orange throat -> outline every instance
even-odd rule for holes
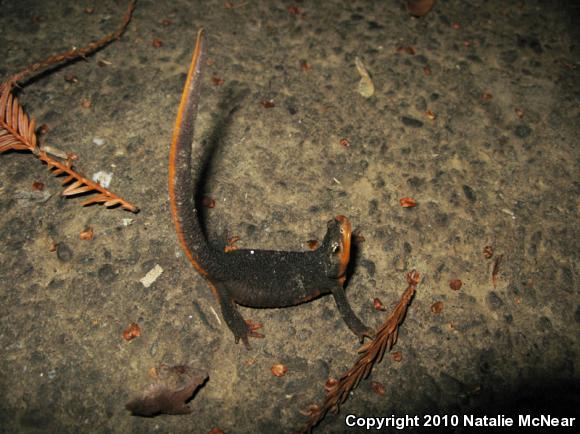
[[[350,222],[347,217],[340,215],[335,217],[336,220],[340,222],[341,233],[341,237],[342,253],[340,258],[339,267],[338,279],[341,285],[345,285],[344,284],[346,277],[346,272],[347,268],[350,258],[351,240],[352,234],[352,227]]]

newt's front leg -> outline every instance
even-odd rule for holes
[[[356,315],[349,304],[345,294],[344,287],[338,286],[331,290],[338,308],[338,309],[348,327],[358,336],[362,343],[365,337],[374,338],[376,333],[373,329],[364,325]]]

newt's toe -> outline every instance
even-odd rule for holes
[[[376,330],[372,328],[368,327],[365,328],[365,329],[355,334],[359,337],[360,343],[364,343],[364,338],[366,337],[372,340],[376,337]]]
[[[241,327],[234,332],[236,345],[241,339],[247,350],[251,349],[249,338],[253,338],[264,339],[265,335],[255,331],[263,327],[263,323],[254,323],[249,320],[245,320],[242,327]]]

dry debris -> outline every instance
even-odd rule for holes
[[[140,326],[136,323],[131,323],[123,332],[122,336],[126,341],[130,341],[140,336],[141,332]]]
[[[199,387],[205,383],[208,378],[208,374],[204,372],[200,372],[188,366],[183,365],[171,366],[162,363],[159,367],[154,370],[156,382],[148,386],[140,395],[126,404],[125,408],[130,411],[133,415],[138,416],[153,417],[160,414],[168,414],[175,415],[192,413],[193,409],[187,403]]]
[[[449,282],[450,289],[457,291],[461,289],[462,285],[462,281],[459,279],[454,279]]]
[[[370,97],[375,93],[375,88],[369,73],[359,57],[355,57],[355,64],[357,71],[361,77],[361,78],[357,86],[357,90],[359,94],[366,98]]]
[[[409,305],[414,295],[420,279],[420,274],[414,270],[407,274],[408,286],[396,307],[378,331],[375,339],[363,345],[358,351],[360,355],[354,365],[346,372],[340,378],[337,382],[330,385],[327,383],[325,387],[326,395],[322,404],[311,404],[304,413],[309,417],[307,424],[302,428],[302,432],[310,433],[315,426],[322,420],[329,411],[338,413],[340,407],[348,398],[351,392],[357,387],[361,380],[368,377],[374,365],[382,360],[385,352],[390,350],[395,344],[397,340],[399,327],[405,317]]]
[[[26,113],[13,93],[13,89],[16,83],[51,66],[80,57],[88,55],[121,37],[130,20],[135,6],[134,2],[130,2],[122,23],[116,31],[82,48],[76,48],[63,53],[51,56],[42,61],[33,64],[13,75],[0,84],[0,153],[12,150],[19,151],[29,151],[41,161],[45,163],[55,176],[66,175],[62,183],[67,186],[62,193],[63,196],[73,196],[81,194],[98,193],[81,203],[84,206],[96,203],[101,203],[108,207],[119,205],[124,209],[133,212],[138,212],[138,208],[111,192],[101,185],[88,179],[73,169],[73,160],[77,157],[73,154],[63,154],[56,152],[56,156],[64,160],[63,162],[50,156],[52,148],[39,144],[36,131],[36,121]]]
[[[288,370],[287,366],[286,366],[282,364],[275,364],[271,367],[271,371],[274,376],[278,377],[282,377],[286,374]]]
[[[415,17],[419,17],[424,16],[431,10],[435,3],[435,0],[407,0],[407,8],[410,14]]]

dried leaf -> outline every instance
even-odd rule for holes
[[[377,394],[381,396],[384,396],[386,392],[386,390],[385,386],[381,383],[376,381],[372,381],[371,383],[371,387],[373,391]]]
[[[261,103],[264,108],[271,108],[275,107],[275,103],[274,99],[269,99],[271,100],[262,100]]]
[[[188,414],[194,411],[187,402],[191,399],[194,393],[200,386],[204,384],[208,377],[207,373],[198,371],[185,365],[171,366],[163,364],[156,368],[156,379],[155,383],[151,384],[137,397],[128,402],[125,407],[128,410],[134,415],[139,416],[152,417],[161,414],[169,414],[173,415]]]
[[[410,14],[416,17],[424,16],[431,10],[435,3],[435,0],[407,0],[407,8]]]
[[[340,145],[346,148],[346,147],[350,147],[350,141],[348,139],[344,138],[341,138],[339,144],[340,142]]]
[[[355,57],[355,64],[357,71],[361,77],[361,78],[358,84],[357,90],[359,94],[366,98],[370,97],[374,94],[375,90],[374,85],[368,72],[366,68],[362,62],[359,57]]]
[[[305,60],[301,60],[300,63],[300,67],[303,72],[307,72],[311,70],[312,68],[312,66]]]
[[[443,310],[444,305],[442,301],[438,301],[434,303],[433,303],[431,307],[431,312],[435,314],[440,314]]]
[[[405,53],[411,55],[415,55],[416,53],[416,51],[414,47],[410,46],[399,46],[396,50],[397,53]]]
[[[458,279],[454,279],[449,282],[450,289],[457,291],[461,289],[462,285],[462,281]]]
[[[374,298],[373,301],[374,308],[379,311],[385,311],[387,310],[379,298]]]
[[[484,256],[486,259],[490,259],[493,255],[494,254],[493,247],[490,245],[488,245],[484,247],[483,252]]]
[[[135,323],[131,323],[123,332],[123,337],[126,341],[130,341],[136,338],[136,337],[140,336],[141,332],[140,327],[139,325]]]
[[[49,252],[51,252],[52,253],[57,251],[58,243],[54,240],[52,238],[49,247]]]
[[[92,227],[87,227],[86,229],[82,231],[79,235],[81,240],[92,240],[94,237],[94,231]]]
[[[271,367],[271,371],[274,376],[279,377],[283,377],[286,373],[288,370],[288,369],[285,365],[281,364],[275,364]]]
[[[417,205],[415,200],[413,198],[407,197],[403,197],[405,198],[401,198],[399,202],[401,207],[406,208],[414,207]]]

